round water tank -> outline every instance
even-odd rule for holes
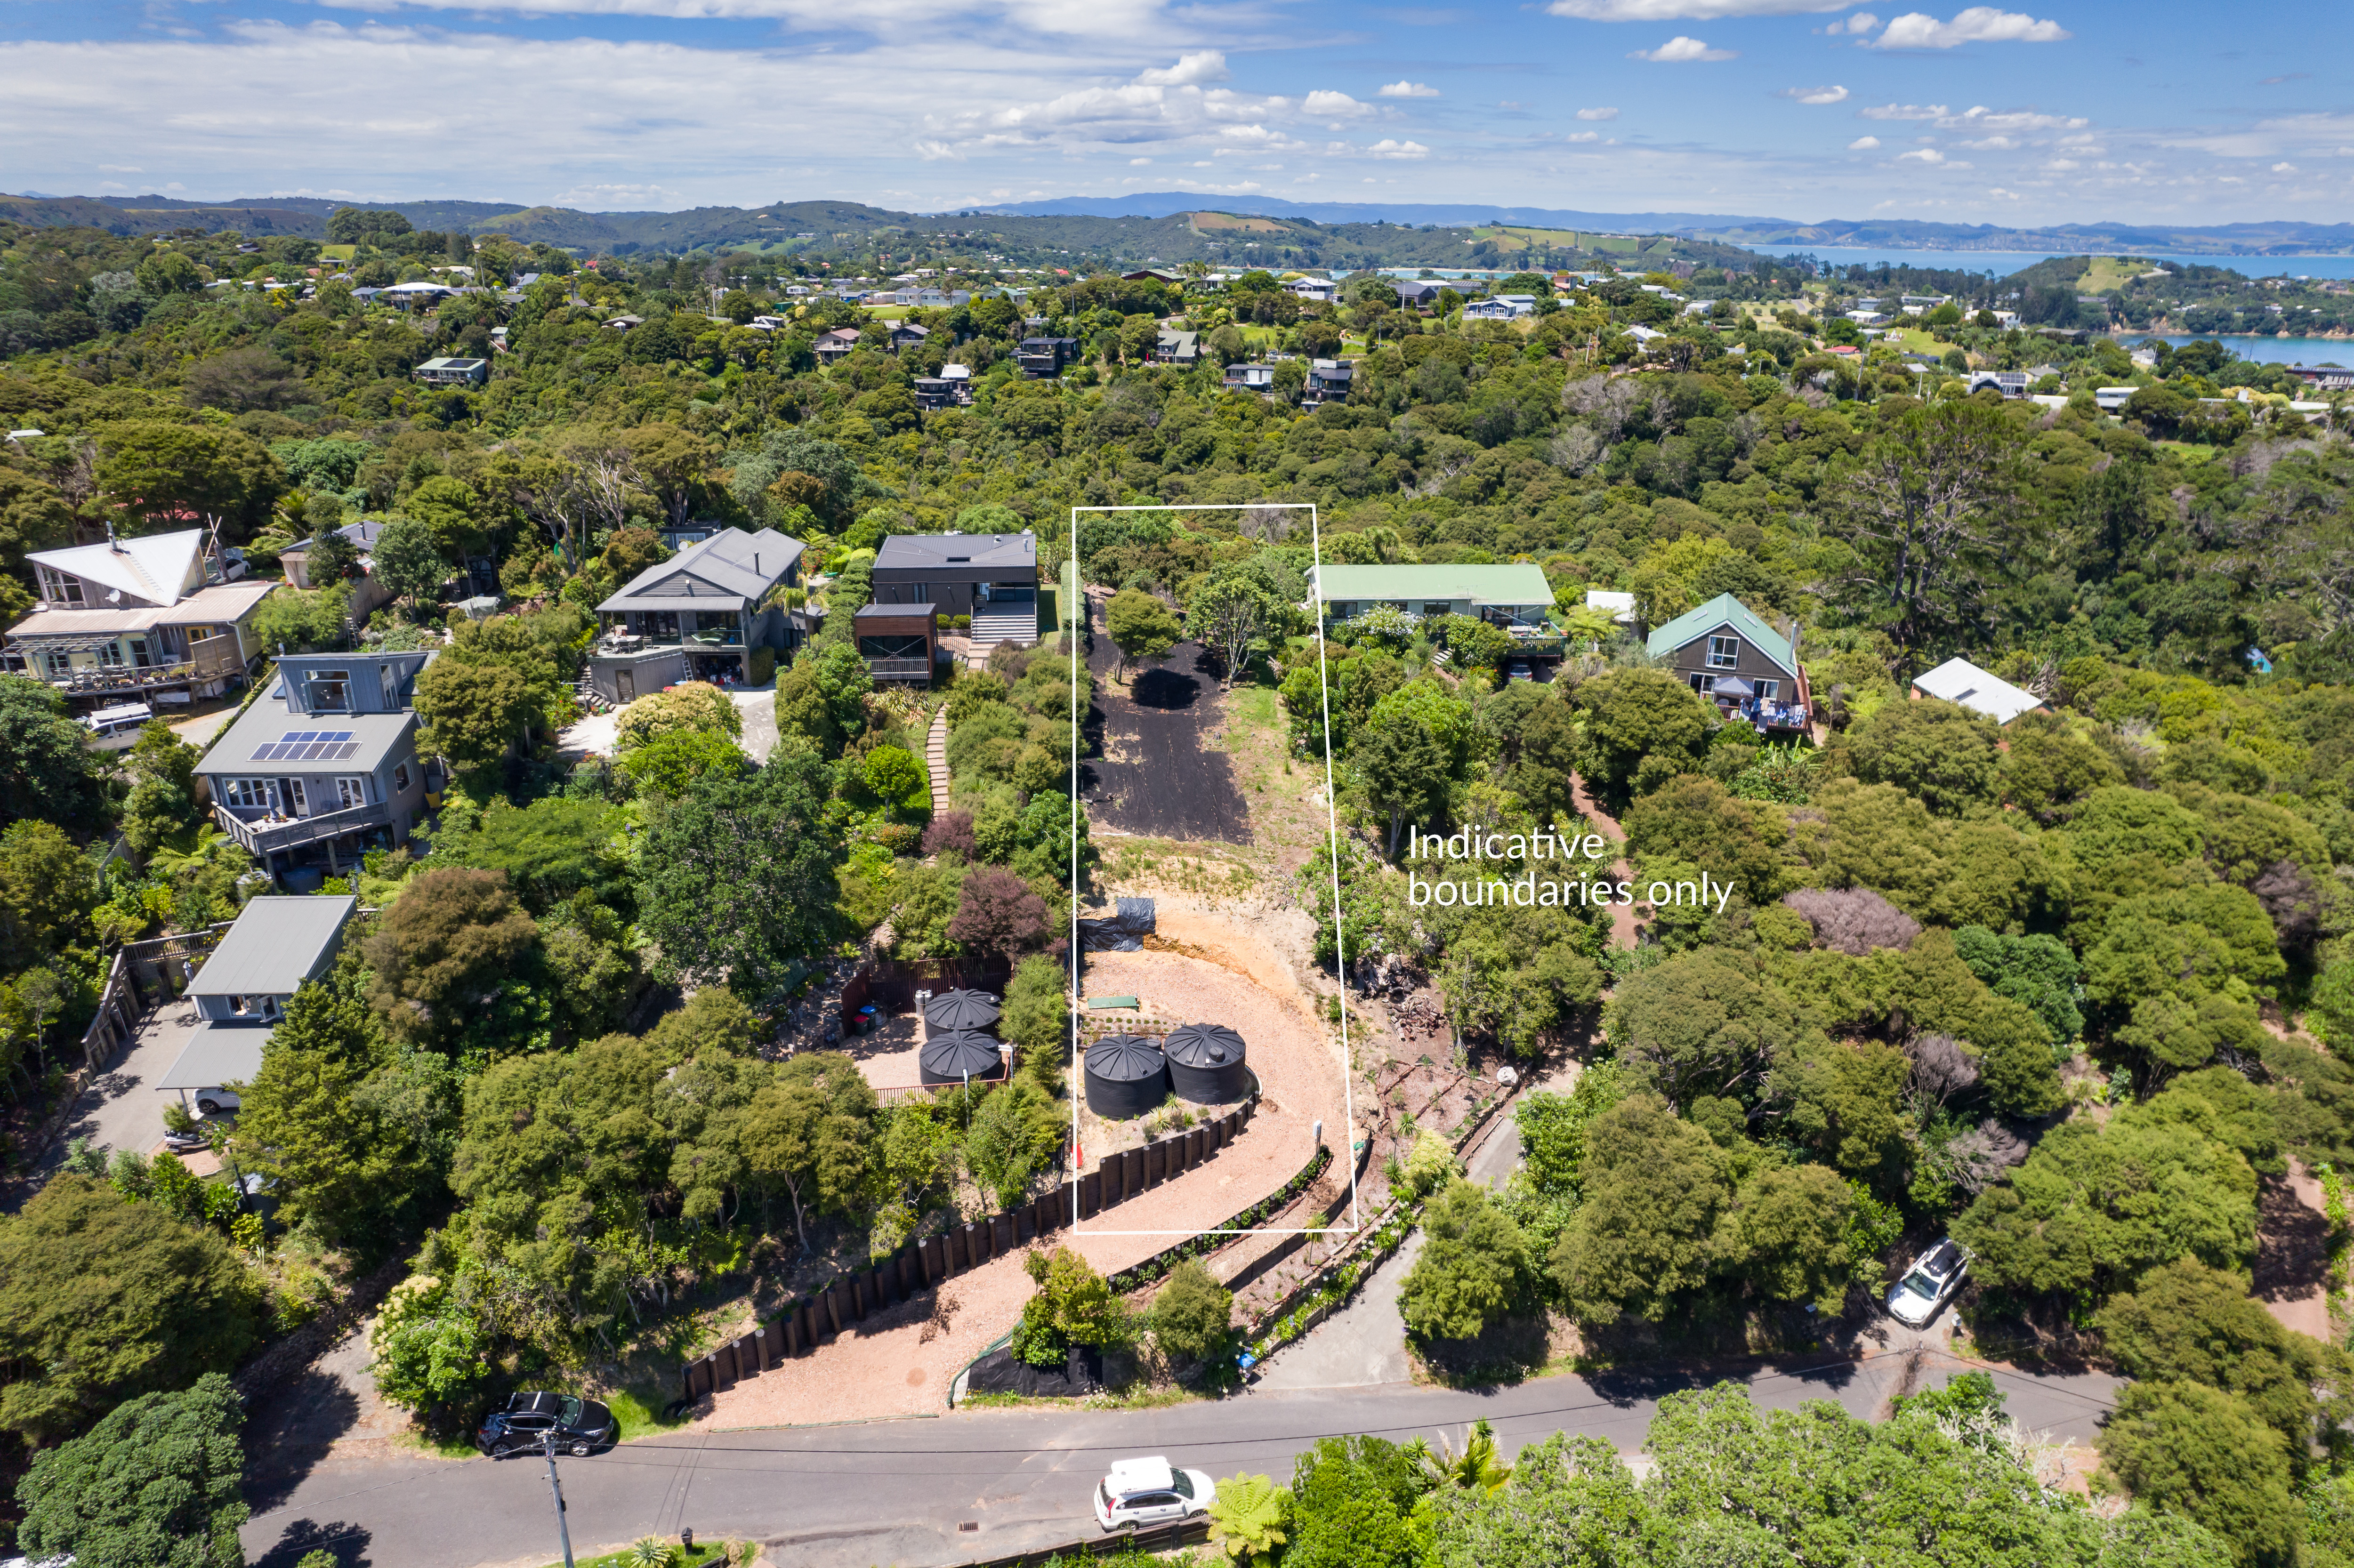
[[[1161,1106],[1169,1089],[1166,1055],[1152,1040],[1128,1034],[1113,1034],[1098,1040],[1086,1053],[1083,1069],[1088,1108],[1108,1119],[1123,1119],[1141,1116]]]
[[[936,1033],[925,1044],[919,1054],[920,1078],[925,1085],[956,1085],[970,1079],[996,1080],[1003,1068],[999,1042],[986,1033],[967,1029]]]
[[[1241,1101],[1247,1094],[1245,1043],[1238,1033],[1224,1024],[1191,1023],[1181,1026],[1166,1039],[1165,1047],[1172,1089],[1182,1099],[1199,1104],[1225,1104]]]
[[[927,1001],[923,1010],[926,1022],[934,1030],[973,1030],[989,1028],[998,1022],[1001,1012],[995,997],[988,993],[971,990],[959,989],[942,992]]]

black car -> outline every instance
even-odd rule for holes
[[[612,1442],[617,1427],[610,1410],[599,1402],[546,1392],[523,1392],[513,1394],[505,1406],[487,1414],[476,1436],[479,1448],[493,1458],[514,1453],[540,1451],[552,1433],[555,1449],[582,1457]]]

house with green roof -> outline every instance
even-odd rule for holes
[[[1650,631],[1646,647],[1651,658],[1661,659],[1699,694],[1714,701],[1728,721],[1744,720],[1765,729],[1804,730],[1811,710],[1811,694],[1797,653],[1795,623],[1779,631],[1731,594],[1723,594]]]
[[[1389,605],[1414,616],[1431,617],[1458,614],[1486,620],[1499,625],[1532,630],[1545,627],[1553,601],[1553,588],[1541,568],[1531,564],[1504,565],[1405,564],[1384,565],[1326,564],[1310,570],[1310,581],[1329,619],[1346,621],[1379,605]]]

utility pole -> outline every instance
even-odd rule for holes
[[[565,1505],[555,1459],[553,1430],[543,1434],[543,1451],[547,1462],[548,1475],[554,1499],[565,1568],[576,1568],[569,1541]]]

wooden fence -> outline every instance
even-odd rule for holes
[[[1153,1553],[1209,1542],[1210,1527],[1207,1517],[1198,1516],[1182,1520],[1142,1528],[1115,1535],[1101,1535],[1072,1541],[1052,1547],[1037,1549],[967,1563],[961,1568],[1043,1568],[1058,1559],[1063,1563],[1119,1559],[1130,1552]]]

